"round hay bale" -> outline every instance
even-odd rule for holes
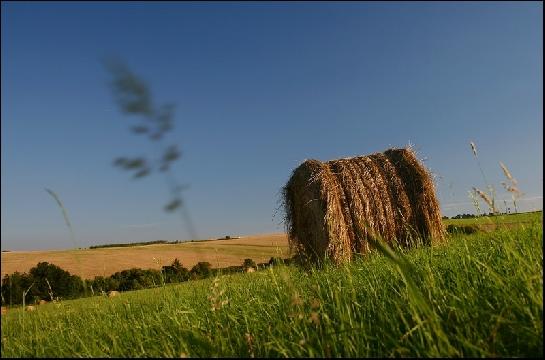
[[[41,305],[47,304],[48,302],[47,301],[42,299],[43,300],[40,300],[38,304]]]
[[[7,307],[3,306],[1,308],[1,315],[3,315],[7,314]]]
[[[405,246],[411,246],[417,241],[427,244],[444,239],[444,231],[437,199],[431,174],[418,159],[411,147],[402,149],[390,149],[382,153],[328,161],[306,160],[295,169],[283,190],[283,199],[285,210],[285,221],[290,247],[295,253],[316,260],[327,258],[338,264],[345,261],[349,261],[354,253],[366,253],[370,251],[373,239],[380,237],[389,243],[395,243]]]
[[[341,201],[341,193],[340,184],[328,165],[316,160],[307,160],[295,169],[290,179],[284,189],[284,198],[286,210],[286,222],[288,230],[290,248],[297,253],[313,259],[319,259],[325,255],[331,258],[337,263],[350,258],[352,243],[345,222]]]
[[[25,311],[29,311],[29,312],[37,310],[36,309],[36,307],[32,305],[28,305],[25,307]]]
[[[120,295],[121,294],[117,291],[109,291],[108,293],[108,297],[111,298],[115,297]]]

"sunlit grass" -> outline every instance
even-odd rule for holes
[[[293,357],[470,356],[543,356],[543,308],[542,227],[539,220],[519,228],[499,230],[494,232],[451,236],[447,244],[433,248],[422,248],[395,254],[394,260],[378,253],[374,253],[349,265],[338,268],[332,266],[307,271],[294,267],[281,266],[254,273],[232,275],[152,289],[124,293],[113,299],[96,297],[43,305],[31,313],[15,310],[2,317],[2,355],[18,357],[57,356],[156,357],[203,356],[248,357]]]
[[[539,223],[542,219],[542,211],[537,211],[531,212],[509,214],[490,216],[483,216],[471,218],[461,219],[446,219],[442,221],[446,225],[452,224],[455,225],[473,225],[502,224],[527,224],[538,221]]]

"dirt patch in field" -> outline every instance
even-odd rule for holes
[[[169,265],[177,257],[185,267],[190,268],[199,262],[204,261],[210,262],[213,267],[224,267],[242,264],[245,258],[251,258],[257,263],[267,262],[272,256],[285,258],[289,257],[289,253],[287,235],[283,233],[275,233],[242,237],[238,239],[201,241],[172,244],[161,244],[131,247],[119,247],[77,250],[31,251],[14,251],[1,253],[1,270],[2,276],[16,272],[27,272],[39,262],[47,262],[57,265],[73,274],[89,279],[99,276],[108,276],[116,272],[136,267],[144,269],[159,269],[164,265]]]

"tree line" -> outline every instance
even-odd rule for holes
[[[290,260],[272,257],[268,263],[257,264],[251,259],[245,259],[242,265],[223,268],[213,268],[209,262],[199,262],[190,269],[184,267],[177,258],[169,265],[162,266],[161,270],[134,268],[117,272],[109,276],[97,276],[90,280],[84,280],[80,277],[72,274],[56,265],[45,262],[40,262],[27,273],[16,272],[3,276],[1,284],[1,299],[2,305],[12,305],[36,303],[41,300],[54,301],[99,295],[112,291],[124,291],[137,290],[194,280],[202,279],[220,274],[225,274],[241,272],[251,268],[261,268],[282,263],[286,264]]]
[[[178,240],[174,241],[160,240],[153,240],[155,241],[140,242],[128,243],[110,244],[94,245],[89,247],[89,249],[107,248],[112,247],[130,247],[147,245],[160,244],[177,244],[181,242]]]

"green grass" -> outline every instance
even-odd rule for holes
[[[89,298],[42,305],[34,313],[12,310],[2,317],[2,356],[9,357],[206,357],[331,357],[356,357],[409,356],[413,357],[466,356],[543,356],[543,256],[542,227],[539,220],[518,228],[498,230],[494,232],[451,236],[447,244],[433,248],[422,248],[400,253],[374,253],[343,267],[327,266],[323,269],[306,271],[298,268],[281,266],[255,273],[231,275],[173,286],[123,293],[117,298]]]
[[[448,225],[452,224],[455,225],[476,225],[499,224],[520,224],[531,223],[537,221],[541,221],[542,217],[542,211],[534,211],[536,212],[531,212],[511,214],[504,215],[490,216],[485,216],[473,218],[461,219],[447,219],[443,220],[444,225]]]

